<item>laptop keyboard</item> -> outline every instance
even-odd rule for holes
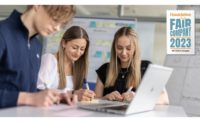
[[[129,105],[123,105],[119,106],[109,106],[101,108],[103,109],[108,109],[112,110],[123,111],[127,110],[128,106]]]
[[[93,106],[98,108],[99,107],[114,106],[124,105],[128,105],[128,103],[126,102],[112,101],[97,99],[95,99],[91,101],[84,101],[78,102],[78,106],[91,107]]]

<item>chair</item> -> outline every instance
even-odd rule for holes
[[[142,60],[141,63],[141,78],[142,80],[144,73],[145,75],[146,70],[148,67],[148,65],[152,63],[151,61],[147,60]]]

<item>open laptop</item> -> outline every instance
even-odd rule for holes
[[[173,69],[171,68],[153,64],[149,64],[148,68],[136,92],[136,94],[134,98],[130,103],[126,103],[113,101],[104,100],[94,101],[90,103],[89,102],[84,103],[80,102],[78,105],[78,107],[84,109],[97,111],[106,112],[117,114],[127,115],[130,114],[143,112],[153,110],[157,100],[161,92],[165,87],[166,84],[172,73]]]

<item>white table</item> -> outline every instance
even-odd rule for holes
[[[0,116],[3,117],[45,117],[56,117],[60,116],[69,117],[108,117],[123,116],[121,115],[111,114],[99,112],[91,111],[80,109],[74,106],[69,106],[61,104],[59,105],[55,105],[51,107],[47,108],[43,108],[26,106],[14,107],[12,108],[0,109]],[[145,112],[137,114],[127,115],[130,117],[183,117],[187,116],[182,107],[178,106],[163,106],[157,105],[153,111]]]

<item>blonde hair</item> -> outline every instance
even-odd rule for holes
[[[65,32],[60,43],[59,49],[57,53],[58,64],[59,80],[59,89],[65,88],[66,84],[66,80],[64,66],[65,57],[64,50],[62,46],[62,42],[63,40],[65,44],[66,43],[75,39],[79,39],[81,38],[85,39],[87,43],[84,54],[76,61],[74,62],[72,72],[73,81],[74,85],[74,89],[76,90],[81,88],[83,83],[84,78],[86,78],[88,69],[88,58],[89,42],[89,38],[87,33],[84,29],[79,26],[72,26]]]
[[[67,25],[67,23],[71,21],[74,16],[76,12],[75,6],[73,5],[42,5],[42,6],[47,13],[53,20],[57,22],[61,22],[65,25]],[[28,7],[27,5],[27,10],[25,11],[29,11],[33,6],[34,5],[29,5]]]
[[[136,88],[138,85],[141,78],[140,67],[141,61],[140,56],[140,52],[139,47],[137,34],[134,30],[129,27],[121,27],[116,33],[114,37],[114,39],[112,45],[111,52],[111,56],[109,66],[107,72],[107,77],[105,87],[113,86],[115,83],[119,73],[120,68],[121,70],[121,65],[120,60],[117,56],[115,48],[118,40],[120,37],[125,36],[129,38],[129,40],[130,38],[132,49],[134,45],[134,49],[135,49],[132,57],[130,60],[128,69],[127,80],[126,88],[129,88],[131,86],[134,88]]]

